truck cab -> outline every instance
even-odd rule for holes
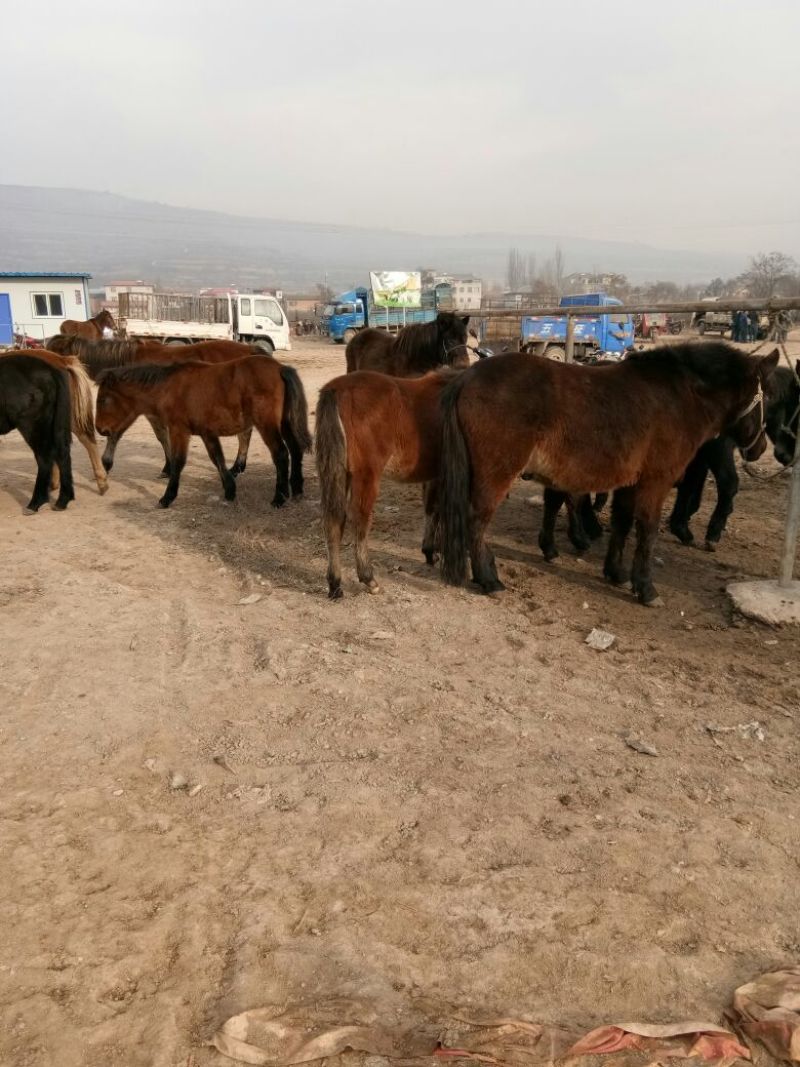
[[[634,323],[631,315],[615,313],[612,308],[621,306],[621,301],[602,292],[561,297],[560,306],[589,306],[598,308],[598,314],[575,319],[574,352],[576,360],[591,360],[596,358],[617,359],[622,358],[626,352],[634,347]],[[566,329],[567,321],[566,316],[525,316],[521,324],[521,350],[559,360],[565,360]]]
[[[358,288],[343,293],[325,310],[325,327],[330,338],[337,343],[348,343],[367,323],[367,302],[368,294],[366,289]]]
[[[260,343],[266,349],[287,351],[291,349],[290,329],[287,316],[275,297],[267,294],[237,294],[232,297],[235,333],[240,341],[248,343]]]

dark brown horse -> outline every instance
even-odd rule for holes
[[[417,378],[401,379],[371,372],[354,372],[327,383],[320,392],[316,415],[316,459],[320,479],[323,521],[328,551],[328,596],[333,599],[342,597],[340,547],[347,517],[355,532],[355,554],[358,577],[372,593],[379,591],[369,559],[367,540],[382,474],[404,483],[425,483],[425,528],[422,550],[429,564],[434,563],[438,532],[438,506],[435,480],[438,474],[441,431],[441,392],[456,372],[444,370]]]
[[[61,335],[75,336],[91,340],[101,339],[105,328],[116,330],[116,324],[109,310],[104,308],[97,315],[85,321],[67,319],[61,323],[60,330]]]
[[[347,371],[370,370],[398,377],[410,377],[419,376],[443,366],[468,367],[470,346],[468,333],[469,315],[462,316],[451,312],[440,312],[431,323],[409,325],[394,336],[383,330],[368,328],[361,331],[348,343],[346,351]]]
[[[311,448],[305,395],[297,371],[261,354],[226,363],[140,364],[100,373],[96,420],[97,431],[109,439],[103,462],[110,471],[117,442],[140,414],[155,418],[166,427],[169,441],[170,473],[168,487],[158,503],[166,509],[176,497],[191,435],[200,436],[220,476],[227,501],[236,498],[236,479],[226,467],[219,437],[235,435],[255,427],[269,450],[278,473],[272,506],[279,507],[291,496],[303,495],[302,455]]]
[[[479,362],[443,390],[444,421],[440,488],[444,579],[456,585],[464,580],[469,554],[474,578],[485,592],[502,589],[493,556],[484,542],[487,526],[515,477],[526,469],[544,484],[575,495],[617,489],[612,510],[612,531],[604,568],[605,577],[617,584],[627,580],[622,561],[626,538],[634,521],[638,537],[631,576],[633,591],[645,605],[660,602],[651,578],[652,552],[663,502],[702,442],[721,432],[731,433],[747,459],[756,459],[765,449],[763,387],[777,363],[777,351],[757,361],[725,343],[690,343],[660,347],[605,368],[563,364],[539,357],[511,354]]]
[[[169,364],[193,361],[212,363],[228,362],[251,355],[267,355],[261,347],[222,339],[183,345],[166,345],[153,340],[130,341],[126,340],[93,340],[57,335],[48,341],[48,348],[53,352],[78,356],[94,379],[105,369],[139,363]],[[231,472],[235,477],[245,470],[252,430],[239,434],[239,447]],[[166,428],[155,419],[148,417],[155,434],[164,449],[165,459],[162,476],[169,477],[169,448]]]
[[[89,458],[100,495],[106,494],[108,488],[108,478],[101,461],[95,433],[94,416],[94,405],[90,379],[80,360],[74,356],[63,356],[44,349],[38,349],[21,353],[41,360],[56,368],[66,372],[70,391],[71,430],[85,448]],[[60,472],[57,464],[53,469],[50,488],[58,494],[60,486]]]

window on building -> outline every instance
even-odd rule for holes
[[[32,295],[34,314],[40,317],[64,317],[62,295],[59,293],[34,293]]]
[[[82,291],[79,289],[75,289],[74,292],[75,302],[76,306],[82,306]]]

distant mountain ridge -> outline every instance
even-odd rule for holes
[[[484,233],[445,236],[250,217],[173,206],[95,191],[0,184],[0,270],[89,270],[97,285],[119,278],[141,278],[168,286],[194,287],[236,284],[242,287],[279,287],[289,291],[313,291],[316,284],[325,280],[337,291],[367,281],[369,269],[415,269],[421,266],[481,277],[488,281],[504,279],[508,249],[513,246],[544,261],[559,242],[564,252],[567,272],[598,270],[623,273],[636,282],[667,280],[690,282],[738,273],[745,265],[741,257],[662,249],[640,244],[543,235]]]

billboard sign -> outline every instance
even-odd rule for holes
[[[417,308],[421,306],[421,272],[393,271],[370,271],[370,281],[375,305],[383,307],[404,307]]]

